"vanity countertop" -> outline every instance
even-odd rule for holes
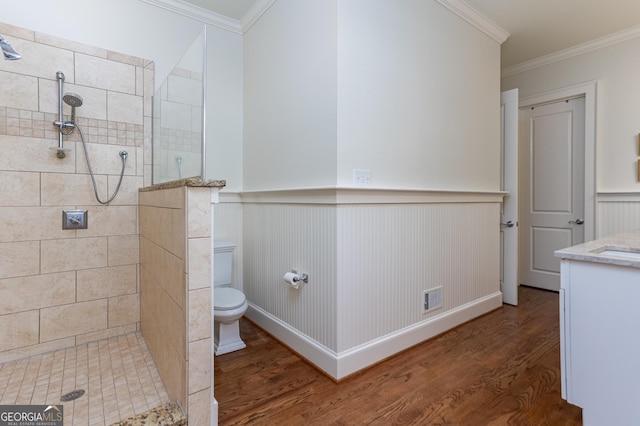
[[[640,229],[632,231],[613,235],[556,251],[554,256],[564,259],[584,261],[640,268]]]

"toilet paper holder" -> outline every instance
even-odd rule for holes
[[[306,273],[302,273],[296,278],[294,278],[294,282],[303,281],[304,283],[308,283],[308,276]],[[295,270],[291,270],[291,273],[298,275],[298,272]]]

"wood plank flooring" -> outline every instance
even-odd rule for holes
[[[525,287],[520,287],[520,304],[517,308],[508,305],[412,348],[337,383],[320,372],[247,320],[241,320],[241,334],[248,347],[244,350],[215,357],[215,396],[219,403],[219,425],[449,425],[536,425],[582,425],[582,413],[580,408],[567,403],[561,398],[558,294]]]

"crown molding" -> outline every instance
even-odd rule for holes
[[[276,0],[258,0],[247,12],[240,21],[235,20],[225,16],[197,6],[182,0],[139,0],[141,1],[199,21],[206,24],[214,26],[239,34],[244,34],[268,9]]]
[[[254,25],[260,17],[274,4],[276,0],[257,0],[254,4],[241,19],[240,24],[241,30],[243,34]]]
[[[496,41],[501,44],[508,38],[510,34],[468,4],[463,0],[436,0],[442,5]]]
[[[242,35],[240,23],[235,20],[181,0],[139,0],[141,1],[199,21],[206,24],[214,26],[240,34]]]
[[[525,62],[504,68],[501,77],[506,77],[523,72],[541,67],[587,53],[623,42],[635,38],[640,37],[640,25],[638,25],[586,42]]]

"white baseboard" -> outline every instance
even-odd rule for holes
[[[249,303],[249,307],[245,316],[304,358],[332,377],[337,379],[337,354],[333,351],[320,344],[302,333],[288,324],[259,307]]]
[[[338,380],[383,360],[408,348],[438,335],[457,326],[502,306],[502,295],[499,291],[495,293],[453,309],[440,315],[418,323],[338,354],[322,345],[260,308],[251,304],[245,316],[320,369],[333,378]]]
[[[214,398],[212,398],[211,413],[211,426],[218,426],[218,412],[219,406],[217,400]]]

